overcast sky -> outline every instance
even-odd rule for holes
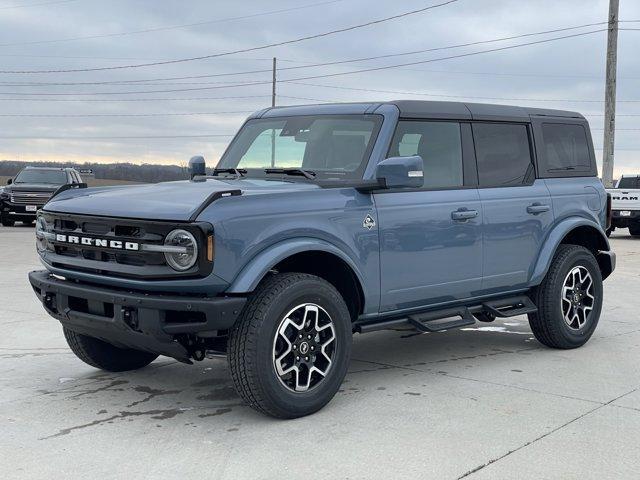
[[[270,69],[272,57],[277,56],[280,68],[415,51],[607,21],[607,0],[459,0],[448,5],[379,24],[293,44],[205,60],[138,68],[72,73],[0,74],[0,159],[147,162],[181,163],[196,154],[203,154],[211,166],[216,163],[230,137],[249,113],[270,105],[270,72],[180,80],[152,80],[167,77],[204,75]],[[163,0],[0,0],[0,71],[82,69],[145,63],[226,52],[294,39],[355,25],[436,4],[446,0],[337,0],[261,1]],[[405,98],[505,103],[576,110],[589,118],[596,148],[602,145],[606,31],[588,35],[479,55],[396,68],[303,81],[278,84],[278,105],[317,103],[303,98],[325,101],[387,100]],[[621,31],[619,35],[616,174],[640,171],[640,31]],[[488,44],[395,57],[279,72],[281,80],[412,62],[518,44],[605,28],[597,26]],[[640,20],[640,1],[621,0],[620,20]],[[207,113],[203,115],[32,117],[6,115],[164,114]],[[29,82],[62,83],[149,80],[141,83],[92,85],[24,85]],[[94,137],[138,137],[144,136],[219,135],[206,138],[133,138],[103,139]],[[228,87],[228,83],[266,82],[258,85]],[[151,93],[120,93],[183,89],[199,90]],[[115,34],[159,28],[164,30],[122,35]],[[620,27],[640,29],[640,23],[623,23]],[[164,28],[195,23],[204,24],[172,29]]]

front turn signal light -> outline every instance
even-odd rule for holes
[[[214,247],[214,240],[213,235],[209,235],[207,238],[207,259],[209,262],[213,262],[215,254]]]

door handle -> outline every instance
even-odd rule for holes
[[[459,209],[459,210],[451,212],[451,216],[452,220],[457,221],[465,221],[474,218],[478,216],[478,211],[476,210]]]
[[[528,211],[526,212],[533,215],[537,215],[546,212],[550,211],[550,207],[551,206],[538,203],[534,203],[534,204],[528,206],[526,210]]]

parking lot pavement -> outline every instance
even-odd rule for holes
[[[581,349],[565,351],[546,349],[534,340],[524,316],[442,333],[417,335],[392,330],[355,337],[350,371],[340,392],[328,406],[316,415],[292,421],[277,421],[262,416],[245,407],[234,392],[224,359],[208,360],[188,367],[163,356],[141,371],[118,374],[100,372],[82,363],[67,349],[59,324],[44,313],[27,283],[27,272],[38,267],[31,227],[0,228],[0,460],[3,478],[209,478],[240,479],[279,478],[283,475],[307,478],[423,478],[446,479],[637,478],[640,465],[640,320],[637,305],[640,289],[640,240],[616,232],[611,242],[618,255],[618,269],[605,285],[605,305],[600,325],[591,341]]]

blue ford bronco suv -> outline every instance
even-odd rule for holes
[[[192,180],[139,186],[67,189],[49,201],[37,216],[37,251],[46,269],[29,273],[30,283],[49,314],[60,321],[70,348],[83,361],[102,370],[123,371],[144,367],[162,354],[186,363],[225,353],[238,394],[252,407],[274,417],[291,418],[311,414],[327,404],[340,387],[348,368],[353,334],[400,327],[433,332],[527,313],[535,338],[549,347],[567,349],[581,346],[593,335],[602,309],[604,280],[614,271],[615,257],[604,234],[610,220],[610,201],[599,179],[588,123],[580,113],[482,104],[410,101],[269,108],[249,116],[213,171],[206,172],[202,156],[191,159]]]

